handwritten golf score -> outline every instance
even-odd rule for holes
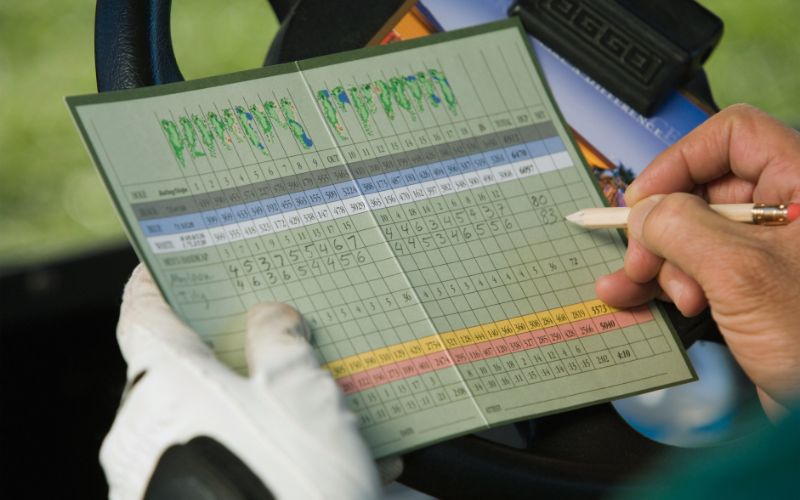
[[[243,334],[246,309],[261,301],[281,301],[295,306],[309,322],[319,360],[341,387],[375,456],[387,456],[489,426],[693,380],[695,376],[658,307],[619,311],[595,299],[594,278],[621,266],[624,246],[616,231],[587,232],[563,222],[566,214],[603,203],[540,77],[525,38],[516,22],[504,22],[413,41],[192,82],[68,99],[69,105],[139,254],[177,314],[198,331],[228,365],[244,372]]]

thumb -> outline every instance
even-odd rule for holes
[[[301,315],[289,305],[277,303],[262,303],[254,306],[248,311],[246,333],[246,358],[251,377],[258,378],[269,377],[282,370],[296,368],[318,368],[319,364],[309,343],[309,332]]]
[[[277,402],[270,414],[262,416],[269,427],[284,429],[287,436],[300,447],[298,454],[309,477],[319,476],[319,484],[324,485],[332,475],[353,486],[349,491],[363,490],[356,498],[373,498],[379,486],[376,470],[364,441],[359,434],[355,415],[348,411],[344,398],[330,374],[319,367],[319,362],[308,339],[308,329],[300,314],[289,305],[270,303],[254,305],[248,312],[246,338],[246,357],[250,373],[250,382],[264,398]],[[328,496],[339,497],[338,490],[331,490]]]
[[[276,303],[254,305],[248,312],[246,338],[246,356],[251,380],[265,391],[274,395],[293,415],[318,420],[320,426],[339,426],[345,411],[344,402],[330,374],[322,370],[313,348],[307,339],[307,328],[300,314],[289,305]]]
[[[655,195],[641,201],[632,207],[628,221],[629,237],[638,241],[655,254],[676,266],[700,284],[703,290],[722,274],[726,273],[726,268],[738,259],[737,254],[755,243],[752,232],[753,228],[724,218],[710,209],[705,201],[696,196],[684,193],[675,193],[667,195]]]
[[[136,376],[164,356],[198,359],[214,358],[212,352],[192,329],[177,317],[165,300],[146,268],[141,263],[133,272],[125,288],[117,328],[117,337],[121,352],[128,365],[129,377]]]
[[[247,315],[246,354],[251,380],[257,386],[266,394],[278,401],[293,419],[301,419],[309,433],[322,443],[350,458],[368,456],[363,443],[358,435],[355,417],[347,410],[343,396],[329,373],[321,369],[313,348],[306,338],[307,328],[300,314],[287,304],[256,304]]]

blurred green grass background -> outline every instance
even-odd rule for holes
[[[0,2],[0,269],[116,243],[123,239],[122,227],[72,123],[62,97],[95,92],[93,44],[94,0]],[[792,125],[800,125],[800,75],[793,65],[800,59],[800,46],[795,39],[795,24],[800,15],[800,3],[796,0],[704,0],[700,1],[725,21],[725,35],[706,66],[715,98],[721,107],[737,102],[751,102]],[[177,58],[186,79],[234,71],[259,66],[278,24],[265,0],[173,0],[172,29]]]
[[[64,103],[64,96],[96,92],[93,33],[95,0],[44,1],[29,0],[24,2],[0,1],[0,269],[31,261],[84,251],[93,247],[112,244],[124,239],[124,233],[110,200],[83,145]],[[278,23],[265,0],[173,0],[172,27],[176,56],[186,79],[252,68],[260,66]]]

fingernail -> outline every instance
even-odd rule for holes
[[[631,237],[640,241],[642,240],[643,229],[645,221],[652,210],[664,197],[664,195],[653,195],[641,201],[632,207],[628,220],[628,230]]]
[[[680,299],[685,291],[685,287],[684,283],[679,280],[671,279],[673,280],[668,280],[666,284],[667,292],[672,301],[680,311]]]
[[[247,321],[247,330],[263,328],[268,328],[272,331],[280,331],[289,335],[309,339],[310,335],[301,315],[292,307],[286,304],[278,303],[260,303],[251,307],[248,312]]]
[[[631,206],[635,203],[632,201],[637,199],[637,192],[638,190],[636,181],[633,181],[625,190],[624,195],[624,199],[627,206]]]

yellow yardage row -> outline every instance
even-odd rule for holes
[[[596,299],[585,302],[504,320],[417,339],[351,356],[328,363],[322,367],[329,371],[338,379],[367,370],[415,358],[447,349],[457,348],[563,324],[575,322],[611,313],[619,310]]]

